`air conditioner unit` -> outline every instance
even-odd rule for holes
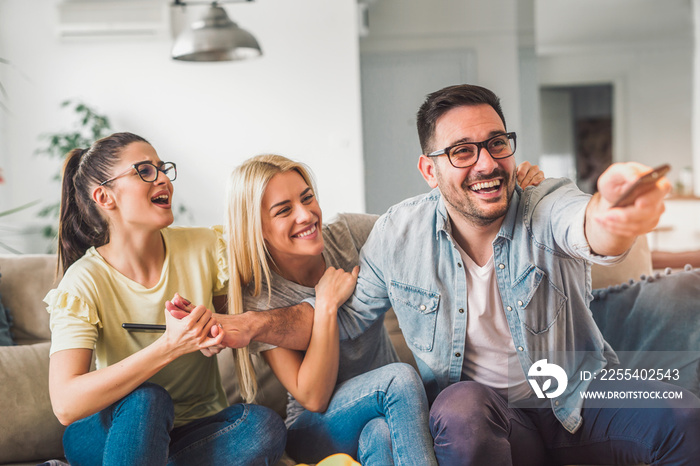
[[[65,0],[58,4],[58,30],[60,37],[71,38],[105,36],[155,36],[169,32],[169,2],[162,0]]]

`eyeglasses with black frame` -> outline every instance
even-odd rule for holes
[[[155,182],[158,177],[158,172],[163,172],[170,181],[175,181],[177,177],[177,173],[176,164],[172,162],[164,162],[159,167],[148,161],[143,161],[132,165],[125,171],[99,184],[100,187],[127,174],[134,168],[142,181],[149,183]]]
[[[478,142],[467,142],[461,143],[427,154],[428,157],[435,157],[441,155],[447,155],[448,159],[453,167],[458,168],[467,168],[477,163],[482,148],[486,149],[492,158],[497,159],[503,159],[511,156],[515,153],[516,147],[516,132],[510,132],[496,135],[484,141]]]

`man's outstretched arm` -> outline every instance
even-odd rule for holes
[[[310,340],[313,323],[314,308],[308,302],[292,306],[264,311],[248,311],[238,315],[216,315],[217,321],[222,325],[226,335],[223,342],[225,346],[236,348],[247,346],[252,340],[285,348],[297,350],[306,350]]]
[[[306,350],[310,341],[314,310],[310,304],[304,303],[288,307],[262,311],[249,311],[239,315],[219,314],[219,312],[226,312],[226,300],[223,296],[214,298],[214,306],[217,312],[215,318],[226,334],[223,341],[224,346],[238,348],[246,346],[253,340],[260,342],[295,350]],[[167,308],[175,318],[182,318],[194,307],[189,301],[176,294],[172,301],[172,306]]]

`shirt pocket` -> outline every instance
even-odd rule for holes
[[[523,326],[531,333],[537,335],[547,331],[555,322],[564,307],[568,299],[563,292],[552,283],[545,272],[536,266],[532,265],[518,279],[512,288],[516,308]]]
[[[391,281],[389,293],[390,299],[397,315],[405,315],[401,329],[408,344],[420,351],[432,351],[434,342],[438,307],[440,298],[439,294],[428,290],[394,281]]]

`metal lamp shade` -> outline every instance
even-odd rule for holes
[[[253,35],[237,26],[228,16],[225,10],[221,7],[212,5],[203,19],[192,24],[191,28],[184,31],[177,37],[172,50],[172,59],[187,61],[204,61],[202,62],[240,60],[262,56],[261,48]]]

